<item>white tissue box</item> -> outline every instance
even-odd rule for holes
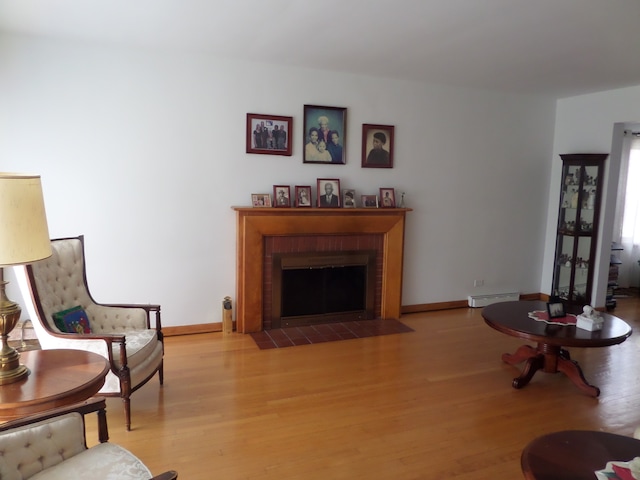
[[[579,328],[590,331],[594,331],[601,330],[603,327],[604,319],[601,317],[595,319],[587,317],[583,315],[577,315],[577,321],[576,326]]]

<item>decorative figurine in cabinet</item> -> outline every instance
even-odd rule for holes
[[[562,172],[562,182],[556,239],[555,267],[551,294],[569,305],[583,306],[591,303],[594,264],[596,255],[604,162],[608,156],[607,154],[562,154],[561,158],[563,163]]]

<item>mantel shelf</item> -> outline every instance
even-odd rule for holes
[[[249,212],[259,214],[263,213],[271,215],[304,215],[323,214],[348,215],[357,214],[386,215],[410,212],[412,208],[332,208],[310,207],[262,207],[240,206],[231,206],[234,211]]]

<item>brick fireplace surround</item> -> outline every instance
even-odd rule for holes
[[[382,318],[400,318],[401,305],[405,215],[410,209],[381,209],[361,208],[357,209],[297,208],[268,208],[232,207],[236,212],[237,222],[236,323],[238,332],[246,333],[257,332],[269,327],[270,319],[265,318],[265,307],[269,307],[270,288],[264,281],[271,273],[265,271],[265,265],[269,265],[270,255],[276,251],[325,250],[333,251],[375,248],[378,252],[377,275],[376,313]]]

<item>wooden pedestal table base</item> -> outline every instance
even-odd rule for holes
[[[569,352],[561,347],[539,343],[537,349],[527,345],[523,345],[513,354],[506,353],[502,355],[502,360],[510,365],[516,365],[526,360],[525,365],[520,376],[513,379],[512,386],[517,389],[521,388],[527,385],[537,371],[541,370],[546,373],[553,373],[562,372],[579,388],[588,395],[596,397],[600,395],[600,389],[589,384],[586,380],[580,367],[577,362],[571,360]]]
[[[631,327],[625,321],[603,312],[604,324],[600,331],[591,331],[580,329],[573,325],[563,325],[551,324],[529,318],[528,313],[538,310],[546,310],[546,303],[538,301],[517,301],[515,302],[503,302],[490,305],[483,309],[482,316],[489,326],[505,334],[537,343],[537,348],[527,345],[520,346],[514,354],[502,354],[502,360],[510,365],[514,365],[525,362],[521,375],[513,380],[512,386],[517,389],[526,386],[538,370],[550,373],[562,372],[584,393],[596,397],[600,394],[600,390],[587,382],[579,365],[570,358],[570,353],[562,347],[574,347],[589,348],[610,346],[624,342],[632,333]]]

